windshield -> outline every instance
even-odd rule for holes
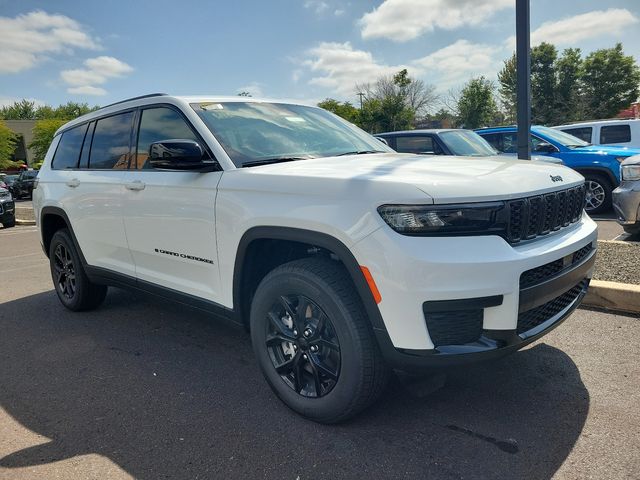
[[[440,133],[440,137],[454,155],[465,156],[486,156],[495,155],[498,153],[489,143],[476,133],[468,130],[455,130]]]
[[[240,102],[204,103],[191,105],[214,135],[237,167],[256,164],[271,163],[271,161],[298,160],[339,155],[375,152],[394,152],[390,148],[377,139],[333,114],[319,108],[288,104],[238,101]]]
[[[562,131],[553,129],[548,127],[536,127],[536,131],[548,137],[552,140],[566,147],[571,148],[582,147],[591,145],[589,143],[584,141],[579,138]]]

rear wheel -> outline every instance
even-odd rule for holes
[[[624,231],[629,234],[632,235],[636,235],[640,234],[640,224],[636,224],[634,225],[627,225],[623,226]]]
[[[14,217],[13,219],[7,222],[3,223],[4,228],[10,228],[15,227],[16,222]]]
[[[104,301],[107,291],[107,286],[91,283],[85,273],[78,253],[67,229],[61,229],[54,234],[51,241],[49,252],[51,275],[57,295],[63,305],[72,311],[80,311],[93,309],[97,307]]]
[[[336,423],[352,417],[368,406],[380,395],[387,381],[388,373],[364,313],[361,301],[343,267],[335,262],[322,259],[302,259],[285,264],[271,271],[259,285],[252,303],[250,316],[252,344],[259,364],[268,383],[279,398],[294,411],[312,420],[324,423]]]
[[[607,178],[602,175],[596,174],[585,174],[586,196],[586,202],[585,209],[588,214],[597,214],[610,210],[612,203],[612,192],[613,188],[611,183]]]

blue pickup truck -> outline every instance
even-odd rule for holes
[[[620,163],[630,156],[640,154],[640,149],[636,149],[618,146],[596,146],[564,132],[542,126],[531,126],[532,153],[559,158],[567,166],[581,173],[586,178],[587,192],[587,200],[585,208],[589,214],[596,214],[611,209],[612,190],[617,187],[620,182]],[[517,128],[514,126],[479,129],[475,131],[500,152],[515,153],[517,149]]]

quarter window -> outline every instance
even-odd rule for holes
[[[584,141],[591,143],[592,141],[592,127],[578,127],[576,128],[562,129],[564,132],[574,136]]]
[[[171,139],[183,139],[199,141],[196,135],[181,115],[173,109],[164,107],[143,109],[141,118],[135,159],[132,168],[143,169],[151,168],[147,161],[149,154],[150,144],[154,142]]]
[[[626,143],[631,141],[631,133],[629,125],[613,125],[609,126],[602,126],[600,136],[600,144],[607,144]]]
[[[133,112],[128,112],[100,119],[96,123],[90,152],[89,167],[92,169],[127,169],[130,145],[131,129],[133,116]]]
[[[83,142],[87,128],[87,124],[85,124],[66,131],[63,133],[55,153],[52,163],[52,168],[57,169],[74,169],[78,167],[78,162]]]

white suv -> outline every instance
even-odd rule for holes
[[[587,289],[595,257],[596,225],[583,211],[585,191],[582,176],[566,167],[491,157],[420,156],[396,153],[375,138],[318,107],[237,97],[175,97],[156,93],[111,105],[69,122],[57,132],[38,177],[33,199],[44,251],[48,256],[58,299],[70,310],[94,309],[104,300],[108,285],[151,292],[230,318],[249,329],[256,357],[270,387],[294,411],[319,422],[336,422],[349,418],[373,402],[382,390],[391,369],[414,371],[502,356],[535,340],[563,321],[580,303]]]

